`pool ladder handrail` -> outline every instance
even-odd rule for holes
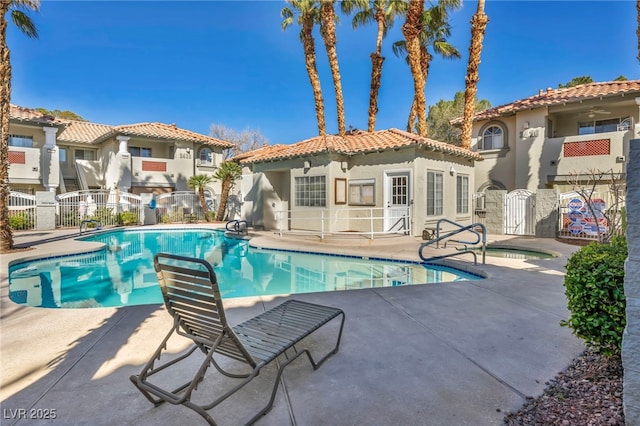
[[[95,229],[97,230],[101,230],[104,226],[103,222],[101,220],[91,219],[87,219],[89,220],[85,220],[81,221],[80,226],[79,233],[82,234],[83,229],[83,225],[87,225],[85,227],[85,232],[89,232],[89,225],[90,223],[94,223],[96,224]]]
[[[436,225],[435,238],[422,243],[419,249],[419,255],[422,261],[426,262],[460,255],[468,253],[472,254],[474,258],[474,264],[477,264],[477,255],[474,250],[469,249],[468,245],[474,246],[480,244],[482,256],[482,264],[485,264],[486,252],[486,227],[480,223],[475,223],[465,226],[447,219],[439,219]],[[447,243],[450,241],[455,243],[464,244],[464,248],[454,253],[439,256],[425,257],[423,253],[424,248],[431,245],[435,244],[438,249],[441,241],[445,241],[443,247],[446,248]],[[450,238],[461,233],[464,232],[470,232],[476,237],[474,241],[467,241],[459,239],[452,239]],[[447,223],[458,228],[441,235],[441,223]],[[481,228],[481,232],[477,232],[477,228]]]
[[[248,227],[248,222],[245,220],[231,220],[226,223],[225,227],[226,231],[235,233],[238,235],[246,235],[248,232],[247,225]]]

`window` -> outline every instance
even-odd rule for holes
[[[213,153],[211,149],[207,147],[204,147],[200,149],[198,158],[199,160],[199,165],[202,166],[213,166],[215,165]]]
[[[13,135],[9,135],[8,142],[8,146],[11,146],[27,148],[32,148],[33,146],[33,138],[30,136]]]
[[[429,171],[427,174],[427,216],[438,216],[443,214],[443,172]]]
[[[614,132],[620,130],[627,130],[630,123],[630,117],[624,117],[622,118],[618,118],[598,120],[592,120],[580,122],[578,124],[578,134],[580,135],[609,132]]]
[[[67,153],[65,148],[59,148],[59,161],[62,163],[66,163],[67,159],[66,161],[67,156],[66,155]]]
[[[469,214],[469,176],[459,175],[456,178],[456,214]]]
[[[495,125],[491,125],[484,130],[482,134],[481,140],[479,142],[479,150],[490,150],[501,149],[505,147],[504,145],[503,130],[500,126]]]
[[[295,178],[295,206],[321,207],[326,206],[326,187],[325,176],[303,176]]]
[[[95,160],[95,152],[90,150],[88,150],[76,149],[74,153],[74,158],[77,160],[87,160],[91,161]]]
[[[152,153],[151,148],[139,147],[133,147],[133,146],[128,148],[130,154],[134,157],[143,157],[148,158],[152,157]]]
[[[358,180],[349,180],[349,205],[375,205],[375,179],[362,179]]]

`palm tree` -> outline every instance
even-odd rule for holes
[[[10,52],[6,38],[8,22],[6,14],[10,13],[12,21],[20,31],[30,38],[38,38],[38,31],[26,11],[39,11],[40,0],[0,0],[0,134],[0,252],[7,252],[13,248],[13,236],[9,220],[8,202],[9,198],[9,174],[8,151],[9,122],[11,90],[11,73]]]
[[[428,78],[430,63],[433,57],[429,50],[431,47],[435,53],[446,59],[460,59],[461,55],[457,48],[448,43],[447,39],[451,36],[451,27],[448,21],[448,11],[461,7],[461,0],[441,0],[438,4],[424,11],[422,17],[423,29],[420,35],[421,46],[420,47],[420,63],[424,78],[425,86]],[[407,124],[407,131],[411,132],[414,127],[417,116],[417,98],[414,96]],[[407,53],[406,45],[406,41],[400,40],[391,45],[396,56]]]
[[[469,59],[466,78],[465,79],[465,101],[462,127],[461,142],[461,147],[469,149],[471,144],[472,127],[475,102],[479,77],[478,73],[481,53],[486,26],[489,20],[484,11],[485,0],[478,0],[477,10],[471,20],[471,44],[469,48]]]
[[[417,122],[417,131],[419,135],[424,137],[427,135],[426,114],[425,83],[421,66],[421,47],[420,36],[423,28],[422,17],[424,10],[424,0],[410,0],[407,8],[405,22],[402,27],[402,32],[405,39],[407,51],[407,55],[414,83],[414,95],[416,102]]]
[[[377,25],[376,50],[371,55],[372,66],[369,101],[368,118],[368,131],[371,132],[375,131],[375,126],[378,109],[378,95],[381,83],[381,78],[383,63],[385,59],[382,55],[382,41],[393,24],[395,17],[406,11],[406,0],[374,0],[371,8],[367,2],[363,2],[360,11],[355,14],[351,25],[356,28],[375,21]],[[343,9],[350,7],[353,2],[342,1]]]
[[[216,217],[217,222],[224,220],[229,194],[233,183],[242,175],[242,170],[239,164],[230,160],[228,160],[221,163],[213,176],[214,179],[222,182],[220,203]]]
[[[287,0],[291,7],[284,7],[281,11],[281,15],[284,19],[281,26],[283,30],[294,23],[294,10],[298,11],[297,23],[301,26],[300,37],[303,46],[305,58],[305,63],[310,82],[313,90],[319,135],[326,135],[326,126],[324,112],[324,104],[321,87],[316,65],[315,48],[315,41],[313,35],[313,29],[319,18],[319,10],[314,0]]]
[[[324,43],[333,80],[336,99],[336,104],[338,128],[338,132],[341,136],[345,134],[346,130],[345,119],[344,102],[336,46],[337,42],[336,35],[336,21],[337,19],[334,7],[335,0],[319,0],[320,4],[320,32]]]
[[[199,200],[206,221],[211,223],[211,216],[208,210],[207,204],[205,199],[204,190],[206,186],[213,182],[213,177],[203,174],[195,175],[189,178],[188,183],[189,188],[193,189],[198,191]]]

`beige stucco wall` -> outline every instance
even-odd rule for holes
[[[477,143],[481,133],[490,123],[503,123],[507,129],[509,150],[479,151],[485,160],[477,163],[475,168],[476,184],[476,191],[492,180],[502,183],[508,191],[516,189],[526,189],[534,191],[541,188],[548,188],[552,179],[567,180],[565,176],[576,172],[583,173],[590,169],[611,170],[624,173],[626,169],[626,162],[617,161],[618,157],[627,157],[628,153],[629,140],[635,137],[635,130],[621,131],[583,135],[578,135],[578,122],[583,120],[580,115],[589,106],[583,105],[573,113],[566,110],[561,114],[550,112],[545,108],[522,111],[512,116],[474,123],[472,149],[477,150]],[[610,154],[574,157],[563,157],[563,149],[564,143],[596,140],[598,139],[611,139]],[[631,116],[637,121],[638,112],[636,106],[616,107],[608,104],[602,107],[611,113],[596,115],[594,120]],[[550,119],[553,129],[546,128]]]
[[[506,140],[508,145],[508,149],[488,151],[478,151],[482,154],[483,161],[476,162],[474,175],[475,179],[474,191],[476,192],[485,185],[493,181],[498,182],[505,186],[508,191],[516,188],[516,166],[518,147],[516,143],[516,118],[515,117],[506,117],[500,120],[493,120],[474,123],[472,132],[473,136],[471,149],[477,151],[481,133],[489,125],[493,123],[499,123],[505,126],[507,130],[507,135]]]
[[[333,155],[321,155],[257,164],[244,170],[243,183],[246,204],[243,211],[244,218],[253,221],[254,225],[263,226],[267,229],[279,229],[280,225],[275,218],[275,209],[291,210],[289,222],[282,224],[284,230],[291,229],[319,232],[323,230],[320,217],[324,217],[324,232],[357,231],[367,233],[370,229],[370,216],[374,216],[374,232],[383,231],[384,208],[387,202],[386,192],[387,187],[386,176],[391,173],[407,173],[409,177],[409,206],[413,220],[411,226],[413,235],[420,235],[425,226],[434,226],[438,219],[446,218],[459,221],[466,225],[471,223],[473,210],[472,198],[474,183],[473,162],[436,152],[412,148],[351,156]],[[302,176],[325,176],[326,190],[326,205],[322,207],[295,206],[295,179]],[[426,217],[426,183],[428,170],[439,171],[443,173],[444,214],[436,217]],[[375,179],[375,205],[370,206],[350,205],[348,201],[349,181]],[[469,213],[456,215],[456,175],[467,175],[469,179]],[[347,179],[347,204],[336,204],[336,179]],[[308,169],[303,168],[306,160],[312,166]],[[450,173],[452,166],[455,172]],[[245,183],[250,180],[251,185]]]

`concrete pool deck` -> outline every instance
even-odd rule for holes
[[[514,260],[487,256],[487,264],[474,266],[469,255],[455,258],[456,267],[481,269],[488,276],[484,280],[294,295],[298,299],[339,307],[347,314],[340,351],[315,372],[304,357],[294,361],[286,370],[272,411],[256,423],[262,425],[501,425],[505,414],[522,406],[527,397],[541,395],[546,383],[583,351],[584,345],[558,322],[568,317],[563,284],[565,260],[577,247],[547,239],[506,236],[488,236],[488,241],[560,253],[554,259]],[[8,265],[11,261],[82,249],[83,243],[74,242],[75,231],[34,231],[14,234],[15,245],[33,246],[31,250],[4,255],[0,260],[0,400],[3,425],[59,424],[64,425],[110,425],[114,424],[161,425],[205,424],[203,418],[188,408],[165,404],[155,409],[129,381],[129,376],[139,372],[170,326],[172,320],[161,305],[87,309],[44,309],[19,306],[8,300]],[[310,236],[278,236],[268,232],[254,233],[251,243],[258,246],[417,260],[421,240],[410,237],[381,238],[376,240],[333,238],[322,241]],[[275,368],[269,367],[241,392],[210,413],[222,425],[243,424],[267,401]],[[228,300],[224,305],[233,324],[280,303],[286,297],[256,297]],[[310,336],[308,343],[314,350],[330,349],[336,327],[327,327]],[[205,379],[198,393],[213,392],[213,385]],[[55,420],[41,417],[55,413]],[[432,250],[441,255],[449,249]],[[181,381],[190,379],[186,371]]]

